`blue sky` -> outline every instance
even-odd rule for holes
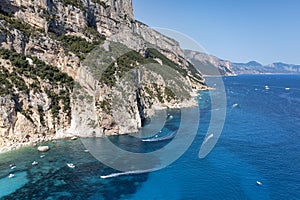
[[[145,23],[152,27],[158,27],[172,29],[183,33],[194,39],[206,49],[208,53],[216,56],[236,62],[247,62],[251,60],[255,60],[264,64],[281,61],[287,63],[300,64],[300,0],[197,0],[133,0],[134,11],[136,19]]]

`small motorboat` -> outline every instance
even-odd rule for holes
[[[265,88],[267,90],[269,90],[270,89],[268,85],[266,85]]]
[[[67,163],[67,166],[70,168],[75,168],[75,165],[72,163]]]
[[[12,164],[10,164],[10,169],[12,170],[16,168],[16,165]]]
[[[74,136],[69,139],[73,140],[77,140],[79,138],[76,136]]]
[[[173,119],[174,117],[172,115],[168,114],[167,119],[168,121]]]
[[[238,106],[240,105],[236,103],[232,105],[232,108],[240,107]]]
[[[44,158],[45,157],[44,153],[43,155],[40,155],[40,158]]]
[[[258,186],[262,186],[262,183],[260,181],[256,181],[256,183]]]
[[[83,151],[87,153],[90,151],[86,149],[86,150]]]
[[[8,178],[12,178],[16,175],[13,174],[10,174],[9,173]]]
[[[284,89],[288,91],[291,89],[287,87],[287,88]]]
[[[36,161],[32,162],[32,166],[38,165],[38,163],[39,162]]]

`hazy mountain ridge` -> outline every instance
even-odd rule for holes
[[[290,64],[288,64],[280,62],[274,63],[267,65],[263,65],[257,62],[253,61],[243,64],[244,63],[232,63],[231,65],[233,70],[238,74],[296,74],[300,73],[300,65]]]
[[[196,68],[200,70],[204,75],[225,75],[227,76],[241,74],[296,74],[300,73],[300,65],[281,63],[283,62],[277,62],[267,65],[263,65],[258,62],[254,61],[250,61],[247,63],[235,63],[227,60],[223,60],[215,56],[190,50],[185,50],[185,54],[186,58],[192,62]]]

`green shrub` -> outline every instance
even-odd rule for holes
[[[109,114],[110,113],[112,109],[110,104],[108,100],[104,100],[99,102],[98,103],[97,101],[96,106],[101,108],[103,112],[106,112],[104,113]]]
[[[100,0],[91,0],[92,2],[100,4],[101,6],[105,8],[105,9],[109,7],[109,5],[107,5],[104,1]]]
[[[35,31],[33,27],[28,24],[24,23],[10,15],[5,15],[2,13],[0,13],[0,20],[4,20],[4,21],[8,22],[8,29],[11,30],[15,29],[19,30],[27,36],[30,37]]]
[[[106,69],[107,70],[103,73],[101,81],[107,85],[111,86],[115,86],[116,82],[116,77],[120,78],[124,75],[131,70],[136,68],[139,65],[150,63],[154,63],[155,61],[151,59],[147,59],[142,56],[137,52],[133,50],[117,58],[117,68],[114,62]]]
[[[165,65],[167,65],[177,71],[182,75],[185,77],[188,76],[196,82],[201,83],[202,79],[201,75],[195,67],[189,62],[188,63],[187,69],[184,69],[169,59],[161,53],[156,49],[152,48],[148,48],[146,52],[146,57],[152,58],[153,59],[158,58],[163,61],[161,62]]]
[[[42,126],[45,126],[45,119],[44,118],[45,114],[42,106],[40,105],[38,105],[38,111],[40,118],[40,124],[41,122]]]
[[[169,103],[171,100],[176,99],[176,95],[175,94],[169,87],[165,87],[165,91],[164,91],[166,98],[166,99]]]
[[[78,8],[82,10],[85,10],[85,8],[82,2],[80,1],[82,0],[62,0],[61,2],[65,5],[71,5]]]
[[[156,95],[160,103],[164,103],[164,100],[162,92],[159,87],[158,84],[154,83],[152,84],[155,90],[157,95]]]

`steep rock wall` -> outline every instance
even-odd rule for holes
[[[3,66],[9,73],[22,78],[29,90],[19,90],[16,85],[10,95],[1,95],[0,132],[0,146],[9,149],[26,144],[49,140],[53,138],[63,138],[73,134],[84,137],[120,134],[137,131],[142,125],[144,119],[152,115],[156,108],[179,107],[195,105],[195,101],[190,97],[194,95],[197,89],[205,89],[204,80],[201,74],[194,70],[186,59],[177,42],[153,30],[146,25],[134,19],[131,0],[86,0],[76,1],[54,0],[3,0],[0,5],[0,48],[15,50],[22,59],[26,59],[30,65],[34,66],[33,57],[46,63],[41,65],[51,65],[66,73],[77,81],[72,94],[69,94],[71,86],[59,85],[53,89],[51,85],[53,81],[50,74],[45,80],[43,74],[34,79],[26,78],[26,74],[13,74],[18,69],[4,57]],[[116,70],[108,77],[116,80],[112,84],[105,82],[99,75],[99,69],[106,67],[118,69],[122,67],[130,68],[133,73],[141,73],[139,86],[123,79]],[[105,55],[105,51],[109,52],[110,46],[113,42],[124,44],[127,52],[120,52],[113,56],[112,65],[107,66],[98,58]],[[129,64],[125,66],[117,61],[123,54],[133,50],[140,52],[139,56],[134,53],[128,56],[134,56],[133,60],[128,60]],[[146,60],[159,65],[159,67],[139,68],[140,62]],[[174,98],[174,94],[170,91],[169,84],[179,93],[186,94],[185,98]],[[165,60],[173,65],[172,69],[166,71],[161,71],[163,64]],[[66,100],[70,101],[71,113],[62,110]],[[148,48],[155,48],[160,52],[148,58]],[[97,51],[98,46],[106,36],[107,41],[103,46],[104,50]],[[37,80],[41,87],[38,92],[32,89]],[[65,75],[58,73],[56,78],[61,76],[69,80]],[[96,66],[96,71],[91,70],[91,66]],[[55,93],[49,94],[48,90],[53,90]],[[170,79],[170,73],[172,78],[177,77],[174,81]],[[13,99],[17,95],[19,99]]]

